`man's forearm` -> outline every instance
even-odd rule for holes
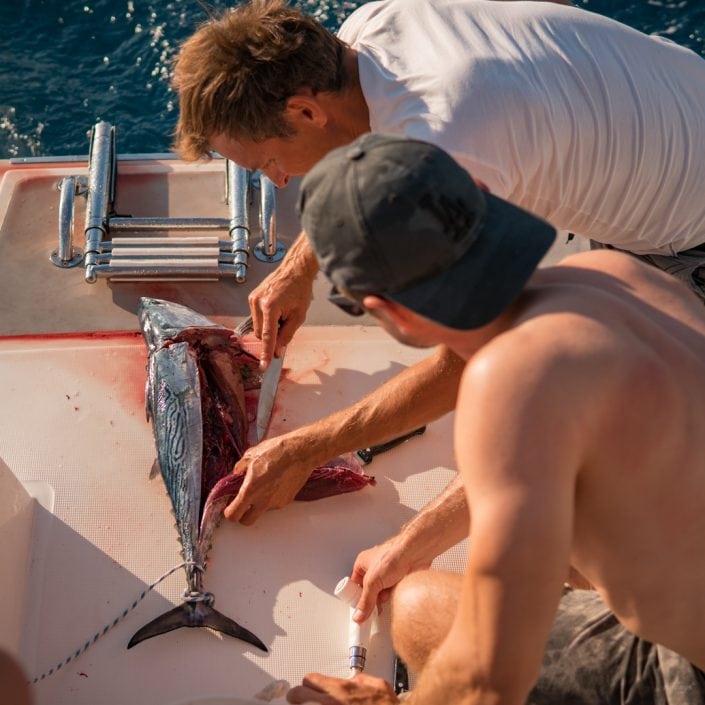
[[[314,464],[324,462],[335,456],[361,448],[385,442],[436,419],[454,409],[459,382],[465,363],[447,348],[439,348],[431,356],[408,368],[388,381],[356,403],[319,421],[291,432],[284,440],[308,453],[310,461]]]
[[[291,245],[287,254],[282,264],[286,264],[288,269],[290,269],[305,276],[312,281],[319,270],[318,262],[315,254],[305,233],[302,231]]]
[[[470,524],[470,516],[465,493],[461,478],[456,476],[446,487],[441,494],[428,504],[403,526],[398,535],[404,551],[414,558],[413,564],[429,564],[436,557],[468,536]]]

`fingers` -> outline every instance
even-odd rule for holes
[[[303,678],[302,685],[291,689],[287,695],[287,701],[291,703],[319,703],[322,705],[342,705],[341,701],[335,697],[330,691],[331,687],[338,683],[341,679],[334,678],[315,673],[309,673]]]
[[[378,601],[378,596],[381,592],[380,588],[376,586],[374,581],[368,581],[367,584],[363,584],[363,588],[362,593],[357,605],[356,610],[353,616],[354,621],[361,623],[370,617]]]
[[[260,355],[260,369],[265,370],[269,365],[274,355],[277,338],[278,325],[282,307],[272,302],[269,277],[251,292],[248,298],[248,302],[253,323],[253,334],[262,341],[262,349]]]
[[[325,692],[324,684],[331,679],[320,674],[309,673],[305,676],[301,686],[294,687],[288,691],[286,698],[289,703],[320,703],[323,705],[338,705],[339,701]]]
[[[248,472],[238,493],[235,497],[226,507],[223,512],[224,517],[229,521],[234,522],[240,522],[245,514],[250,511],[254,503],[250,489],[250,475]],[[243,464],[244,458],[235,466],[236,472],[239,465]],[[247,464],[242,469],[247,470]]]
[[[356,622],[362,622],[370,617],[376,605],[380,606],[385,600],[379,601],[379,596],[385,587],[381,577],[379,558],[380,547],[374,547],[359,554],[355,562],[351,576],[352,581],[362,586],[362,592],[353,617]]]
[[[287,702],[295,704],[310,703],[319,703],[322,705],[340,705],[340,701],[323,692],[304,686],[296,686],[288,691],[286,698]]]
[[[242,499],[238,497],[226,507],[223,513],[226,519],[234,523],[238,522],[246,526],[253,525],[269,508],[265,505],[259,504],[255,505],[250,503],[246,498]]]
[[[364,585],[364,579],[367,572],[367,567],[366,563],[363,559],[367,552],[363,551],[357,557],[350,576],[350,581],[359,585]]]
[[[260,356],[260,369],[266,369],[275,355],[280,357],[296,331],[303,324],[312,296],[312,288],[315,271],[309,274],[292,263],[288,255],[276,270],[261,282],[249,295],[248,301],[252,318],[254,335],[262,341],[262,350]],[[311,253],[314,263],[316,257]]]
[[[234,523],[238,522],[246,526],[253,525],[269,508],[268,503],[259,501],[254,503],[246,494],[245,496],[241,490],[237,497],[226,507],[223,513],[226,519]]]
[[[283,436],[264,440],[260,443],[248,449],[235,466],[233,472],[244,477],[238,492],[230,501],[223,511],[224,517],[229,521],[250,525],[254,523],[266,512],[273,509],[281,509],[292,501],[305,482],[310,472],[306,473],[296,467],[292,468],[292,457],[296,456],[296,451],[290,451]]]
[[[247,526],[254,524],[266,511],[283,507],[288,503],[271,491],[276,482],[268,481],[266,473],[258,476],[257,467],[262,468],[261,457],[254,455],[245,455],[235,466],[233,472],[245,472],[245,478],[238,493],[223,511],[223,515],[228,521],[240,523]]]
[[[291,689],[287,695],[288,703],[302,703],[311,702],[323,705],[349,705],[365,703],[379,705],[395,705],[399,702],[390,684],[382,679],[363,674],[357,674],[354,678],[344,679],[335,678],[311,672],[304,677],[302,685]]]
[[[251,291],[248,297],[248,303],[250,310],[250,315],[252,319],[252,329],[254,336],[261,339],[262,322],[263,318],[260,307],[260,297],[261,299],[260,289],[262,284]]]
[[[239,522],[242,516],[249,507],[250,505],[244,508],[242,500],[238,496],[228,505],[227,505],[223,512],[225,519],[232,522]]]
[[[390,551],[388,543],[370,548],[361,552],[356,559],[351,575],[351,580],[362,586],[362,592],[353,617],[356,622],[361,623],[370,617],[376,605],[380,615],[384,606],[391,598],[391,590],[402,577],[395,568],[395,563],[390,561]]]
[[[365,621],[371,614],[375,604],[376,597],[376,593],[372,594],[371,586],[365,584],[366,578],[368,574],[368,559],[373,553],[374,549],[360,552],[353,567],[350,578],[352,582],[362,586],[362,593],[353,616],[354,621],[359,622]]]
[[[260,337],[262,342],[262,350],[260,354],[260,369],[266,369],[277,351],[277,344],[279,328],[279,313],[275,318],[269,315],[263,317]]]
[[[284,354],[286,347],[291,341],[295,333],[306,318],[296,313],[287,314],[277,307],[262,317],[261,329],[262,351],[260,355],[260,368],[265,369],[264,364],[269,365],[273,357],[280,357]]]

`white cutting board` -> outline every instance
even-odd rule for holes
[[[0,456],[22,482],[49,486],[54,492],[54,511],[35,505],[41,533],[16,550],[29,554],[27,587],[0,607],[0,631],[21,610],[24,629],[14,649],[30,677],[43,673],[70,654],[120,614],[153,581],[181,560],[169,500],[160,477],[148,479],[155,454],[151,428],[144,416],[145,348],[139,333],[114,334],[0,339],[0,376],[3,401],[0,410]],[[182,570],[168,578],[120,623],[77,659],[34,687],[35,705],[152,705],[226,694],[248,699],[276,678],[296,685],[309,670],[347,677],[347,608],[331,594],[339,579],[349,573],[357,552],[386,538],[453,478],[450,416],[430,425],[425,434],[374,460],[367,470],[378,478],[377,487],[312,503],[296,503],[265,516],[253,527],[225,524],[217,532],[204,585],[215,594],[215,607],[257,634],[271,650],[266,655],[242,642],[204,630],[181,629],[126,650],[127,641],[137,629],[178,602],[185,583]],[[347,405],[427,353],[398,345],[377,327],[309,327],[301,330],[289,347],[269,432],[275,433],[297,427]],[[391,679],[393,658],[386,615],[381,619],[367,659],[369,673]],[[462,545],[446,556],[445,564],[460,570],[464,554]]]

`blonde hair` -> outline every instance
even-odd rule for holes
[[[172,84],[179,96],[180,113],[175,132],[174,148],[184,159],[210,158],[209,138],[218,134],[260,141],[272,137],[286,137],[292,133],[284,114],[287,99],[306,86],[315,93],[323,91],[340,92],[345,86],[343,61],[346,45],[316,20],[297,9],[288,7],[286,0],[252,0],[204,23],[182,45],[175,61]]]

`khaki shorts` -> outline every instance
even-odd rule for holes
[[[527,701],[527,705],[698,705],[705,704],[705,674],[674,652],[641,639],[625,629],[617,620],[595,591],[567,589],[562,598],[545,651],[541,674]]]

